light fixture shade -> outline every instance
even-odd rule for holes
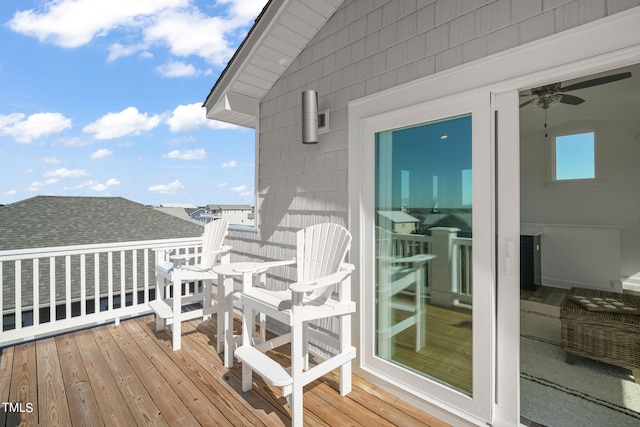
[[[306,90],[302,92],[302,144],[314,144],[318,143],[318,101],[317,92],[314,90]]]

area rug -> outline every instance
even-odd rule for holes
[[[635,427],[640,426],[640,385],[634,382],[633,374],[629,370],[584,358],[578,358],[574,365],[565,364],[565,354],[560,347],[560,329],[559,308],[529,301],[521,301],[521,365],[520,369],[521,407],[521,416],[548,427],[602,426]]]

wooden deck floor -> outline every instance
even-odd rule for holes
[[[151,315],[124,321],[119,326],[106,325],[1,349],[0,358],[0,400],[14,405],[0,410],[0,426],[92,426],[108,425],[119,426],[152,425],[179,426],[274,426],[290,424],[290,411],[285,399],[280,397],[279,389],[273,388],[254,375],[254,389],[246,394],[241,391],[241,369],[238,362],[231,371],[223,367],[221,356],[215,353],[215,323],[196,320],[183,325],[183,349],[176,352],[171,351],[169,334],[154,332]],[[342,399],[338,392],[337,374],[333,373],[305,387],[304,397],[305,425],[347,426],[352,425],[445,426],[446,424],[430,415],[420,411],[354,375],[352,392]],[[286,361],[286,355],[281,353],[277,356]]]

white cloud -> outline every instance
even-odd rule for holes
[[[174,150],[162,156],[164,158],[169,158],[185,160],[200,160],[206,158],[207,154],[205,149],[196,149],[194,150],[183,150],[185,151],[178,150]]]
[[[96,121],[86,126],[82,131],[86,133],[93,134],[96,139],[113,139],[122,137],[128,135],[138,135],[144,131],[148,131],[153,129],[160,123],[161,119],[159,115],[150,116],[146,113],[140,113],[136,107],[128,107],[120,112],[114,113],[109,113],[100,118]]]
[[[224,188],[228,186],[228,183],[224,182],[226,183],[222,183],[217,186],[219,188]]]
[[[230,15],[233,22],[237,22],[241,25],[255,18],[261,11],[265,4],[265,1],[247,0],[217,0],[223,4],[229,4]]]
[[[60,160],[55,156],[45,156],[47,157],[43,157],[42,160],[44,163],[55,164],[61,163],[60,162]]]
[[[106,149],[100,149],[90,155],[90,158],[93,159],[93,160],[102,158],[110,155],[114,153],[110,150]]]
[[[16,190],[10,190],[4,193],[5,196],[12,196],[18,193],[17,192]]]
[[[148,189],[148,191],[161,193],[162,194],[171,194],[176,192],[181,189],[184,189],[184,186],[177,180],[170,183],[151,186]]]
[[[237,166],[237,162],[234,160],[227,162],[223,162],[221,165],[222,168],[234,168]]]
[[[43,181],[45,182],[36,181],[32,182],[31,186],[28,189],[28,191],[32,191],[33,192],[38,191],[42,188],[41,187],[53,184],[59,181],[58,179],[54,178],[50,178],[50,179]]]
[[[88,175],[86,171],[82,169],[72,169],[72,170],[65,168],[61,168],[45,172],[43,176],[45,177],[66,178],[85,176]]]
[[[80,189],[88,187],[92,190],[97,192],[101,192],[106,190],[110,187],[116,185],[120,185],[120,181],[115,178],[110,178],[104,183],[102,183],[91,180],[85,182],[72,188],[76,189]]]
[[[165,122],[169,127],[172,132],[194,131],[204,127],[208,127],[214,129],[239,129],[238,126],[218,121],[210,120],[206,118],[206,110],[200,102],[189,104],[177,106],[172,112],[170,117]]]
[[[112,178],[103,183],[96,183],[90,186],[91,189],[97,192],[101,192],[106,190],[110,187],[114,185],[119,185],[120,181],[114,178]]]
[[[171,61],[156,67],[156,70],[161,76],[170,78],[181,77],[189,77],[197,75],[199,73],[196,69],[192,64],[188,64],[180,61]]]
[[[150,54],[149,49],[156,44],[166,48],[176,57],[198,56],[213,65],[224,65],[234,50],[229,44],[238,29],[247,27],[258,14],[267,0],[221,0],[217,3],[227,5],[227,12],[218,16],[207,16],[189,0],[54,0],[39,8],[17,12],[7,24],[13,31],[34,37],[41,41],[68,48],[75,48],[91,42],[94,38],[104,36],[116,29],[125,31],[128,45],[116,41],[110,46],[107,60],[111,61],[140,52]]]
[[[108,49],[109,53],[107,59],[108,63],[114,61],[122,57],[125,57],[133,55],[138,52],[141,52],[141,56],[148,58],[153,57],[152,53],[144,51],[145,46],[140,44],[136,45],[132,45],[126,46],[119,43],[115,43],[110,45]]]
[[[39,113],[33,114],[25,119],[25,114],[19,113],[14,113],[9,115],[0,115],[0,135],[5,135],[13,137],[18,143],[29,143],[33,140],[49,135],[61,132],[66,129],[71,127],[71,120],[59,113]]]
[[[121,27],[138,27],[144,23],[144,18],[152,16],[165,9],[179,7],[188,5],[189,0],[140,0],[136,1],[124,0],[59,0],[46,3],[42,10],[29,10],[17,12],[9,22],[9,27],[14,31],[27,35],[35,37],[42,42],[49,42],[62,47],[73,48],[87,44],[95,37],[105,35],[114,28]]]
[[[233,50],[229,45],[225,33],[232,31],[241,25],[237,20],[214,16],[206,16],[197,9],[185,10],[173,10],[162,11],[153,23],[145,29],[144,40],[150,44],[160,44],[166,46],[173,55],[180,57],[197,56],[214,65],[223,65],[232,54]]]
[[[253,195],[253,191],[248,187],[243,185],[239,186],[233,187],[230,190],[234,193],[235,193],[241,196],[249,196]]]

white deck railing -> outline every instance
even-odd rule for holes
[[[155,298],[155,264],[157,253],[154,249],[195,246],[200,238],[180,238],[174,239],[42,248],[0,251],[0,346],[113,321],[150,312],[148,305],[149,300]],[[454,247],[451,265],[453,282],[451,289],[458,294],[461,302],[471,302],[472,288],[471,260],[472,250],[471,239],[455,237],[452,241]],[[415,235],[395,235],[396,253],[406,257],[417,254],[433,252],[431,236]],[[431,283],[431,271],[428,267],[426,273],[427,293]]]
[[[0,346],[89,326],[113,321],[150,312],[148,305],[149,300],[155,297],[155,263],[158,249],[195,246],[201,238],[179,238],[173,239],[12,250],[0,252]]]

